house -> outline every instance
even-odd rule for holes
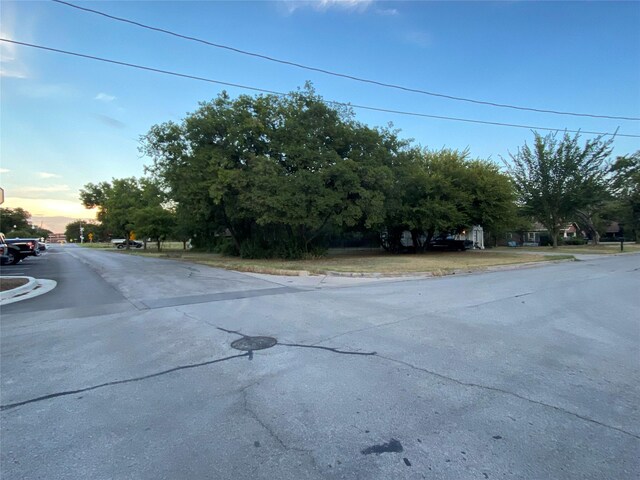
[[[603,241],[620,241],[621,236],[621,228],[618,222],[613,221],[609,223],[609,224],[600,239]]]
[[[548,242],[549,237],[547,229],[543,225],[538,222],[534,222],[530,229],[517,232],[509,232],[505,234],[505,238],[503,242],[499,242],[499,244],[511,246],[539,246]]]
[[[529,230],[517,232],[509,232],[505,235],[505,239],[498,244],[512,246],[545,246],[553,243],[547,228],[538,222],[534,222]],[[574,238],[578,236],[586,236],[577,223],[572,222],[560,229],[560,237],[566,239]]]
[[[484,240],[484,232],[483,227],[479,225],[475,225],[470,229],[465,230],[456,236],[457,239],[471,241],[474,248],[479,249],[485,249]]]

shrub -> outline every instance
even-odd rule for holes
[[[576,238],[572,238],[560,239],[560,240],[559,244],[566,245],[585,245],[587,244],[587,240],[582,238],[574,237]]]

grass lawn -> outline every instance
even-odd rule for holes
[[[391,254],[376,250],[364,250],[353,253],[331,252],[325,257],[305,260],[257,259],[243,259],[235,257],[226,257],[218,254],[195,252],[180,250],[164,250],[160,252],[150,249],[146,251],[134,250],[128,253],[159,258],[168,258],[226,269],[249,272],[291,275],[298,275],[300,271],[312,274],[325,274],[329,272],[336,272],[346,274],[378,274],[391,276],[398,275],[424,274],[443,275],[459,272],[482,270],[491,267],[526,263],[575,259],[570,255],[554,256],[534,253],[520,253],[481,251],[451,252],[434,252],[423,254]]]
[[[556,249],[549,247],[516,247],[518,248],[499,247],[494,250],[503,252],[508,251],[520,250],[528,252],[539,252],[542,254],[548,253],[569,254],[615,254],[620,253],[620,243],[613,243],[610,242],[597,245],[560,246]],[[629,253],[640,252],[640,244],[625,242],[624,245],[624,253]]]
[[[80,245],[85,248],[102,249],[114,249],[115,251],[115,247],[112,244],[108,243],[85,243],[81,244],[77,244]]]

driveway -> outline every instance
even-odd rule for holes
[[[60,307],[57,291],[2,308],[1,340],[2,478],[251,478],[472,479],[498,478],[637,479],[640,447],[639,389],[640,329],[639,323],[640,255],[628,255],[473,275],[360,283],[310,283],[308,279],[247,275],[180,263],[67,247],[57,252],[67,267],[95,275],[109,302]],[[76,281],[76,295],[82,299],[84,285]],[[261,336],[274,338],[278,344],[258,351],[270,343]]]

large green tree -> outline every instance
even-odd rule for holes
[[[316,248],[324,235],[336,229],[381,225],[384,218],[384,191],[392,181],[391,158],[405,146],[390,131],[369,128],[355,122],[351,110],[329,107],[308,85],[305,89],[286,96],[267,95],[255,97],[241,96],[233,100],[226,93],[203,105],[180,124],[170,122],[153,127],[146,136],[144,150],[155,161],[149,170],[168,190],[178,212],[189,212],[196,244],[204,247],[227,234],[231,238],[237,252],[244,256],[300,256]]]
[[[31,230],[29,222],[31,215],[29,212],[21,208],[0,208],[0,231],[1,231],[7,234],[13,231],[27,231]]]
[[[632,154],[618,157],[610,167],[612,194],[612,200],[609,206],[609,218],[622,223],[626,226],[625,229],[637,242],[640,241],[640,150]]]
[[[108,236],[130,238],[134,235],[144,236],[152,231],[154,240],[165,238],[166,234],[158,233],[158,228],[166,225],[169,231],[174,227],[167,222],[167,218],[173,216],[168,212],[164,212],[163,204],[166,198],[165,194],[157,183],[147,178],[138,179],[131,177],[120,179],[114,179],[110,182],[101,182],[97,184],[89,183],[80,191],[80,198],[85,208],[97,208],[96,218],[104,228]],[[147,215],[139,214],[144,210]]]
[[[457,233],[474,225],[481,225],[488,231],[496,231],[505,228],[513,223],[515,216],[515,199],[513,187],[509,178],[498,170],[498,166],[486,161],[468,159],[468,151],[445,149],[435,151],[414,149],[400,158],[395,170],[394,190],[387,196],[387,214],[386,229],[388,236],[387,244],[392,249],[400,248],[400,237],[403,231],[411,231],[414,246],[418,251],[427,248],[431,239],[437,234]]]
[[[133,216],[133,222],[136,227],[136,234],[138,238],[143,238],[146,246],[146,239],[149,238],[156,242],[157,250],[161,251],[161,242],[172,236],[174,232],[176,224],[176,220],[175,213],[165,208],[161,205],[146,206],[136,210]]]
[[[572,137],[567,132],[559,139],[556,132],[542,136],[534,131],[534,142],[532,148],[527,143],[514,154],[510,154],[511,162],[507,164],[521,203],[531,217],[536,219],[548,230],[553,242],[553,248],[557,247],[560,230],[570,222],[580,219],[582,226],[594,234],[597,242],[597,230],[594,218],[595,214],[604,203],[608,195],[607,178],[607,161],[611,153],[613,138],[604,141],[602,136],[587,140],[582,147],[579,143],[579,133]]]
[[[10,238],[14,237],[23,238],[42,238],[47,239],[52,233],[51,231],[31,223],[31,213],[19,207],[14,209],[10,208],[0,208],[0,232],[4,233]]]
[[[98,208],[96,217],[106,229],[110,236],[129,238],[135,227],[133,220],[136,210],[142,207],[142,190],[138,179],[132,178],[114,179],[110,182],[101,182],[97,184],[89,183],[80,191],[80,198],[85,208]]]
[[[471,195],[471,203],[468,210],[469,226],[476,225],[482,226],[486,235],[495,239],[500,235],[514,228],[519,224],[519,220],[516,202],[516,192],[512,180],[507,174],[503,173],[497,165],[489,161],[479,160],[473,160],[466,165],[469,176],[468,190]]]
[[[80,228],[83,228],[83,235],[85,239],[84,242],[93,242],[108,241],[108,236],[106,233],[104,226],[96,222],[88,222],[84,220],[77,220],[70,223],[65,226],[65,237],[67,241],[79,241],[80,235]],[[89,234],[92,234],[92,240],[89,239]]]

